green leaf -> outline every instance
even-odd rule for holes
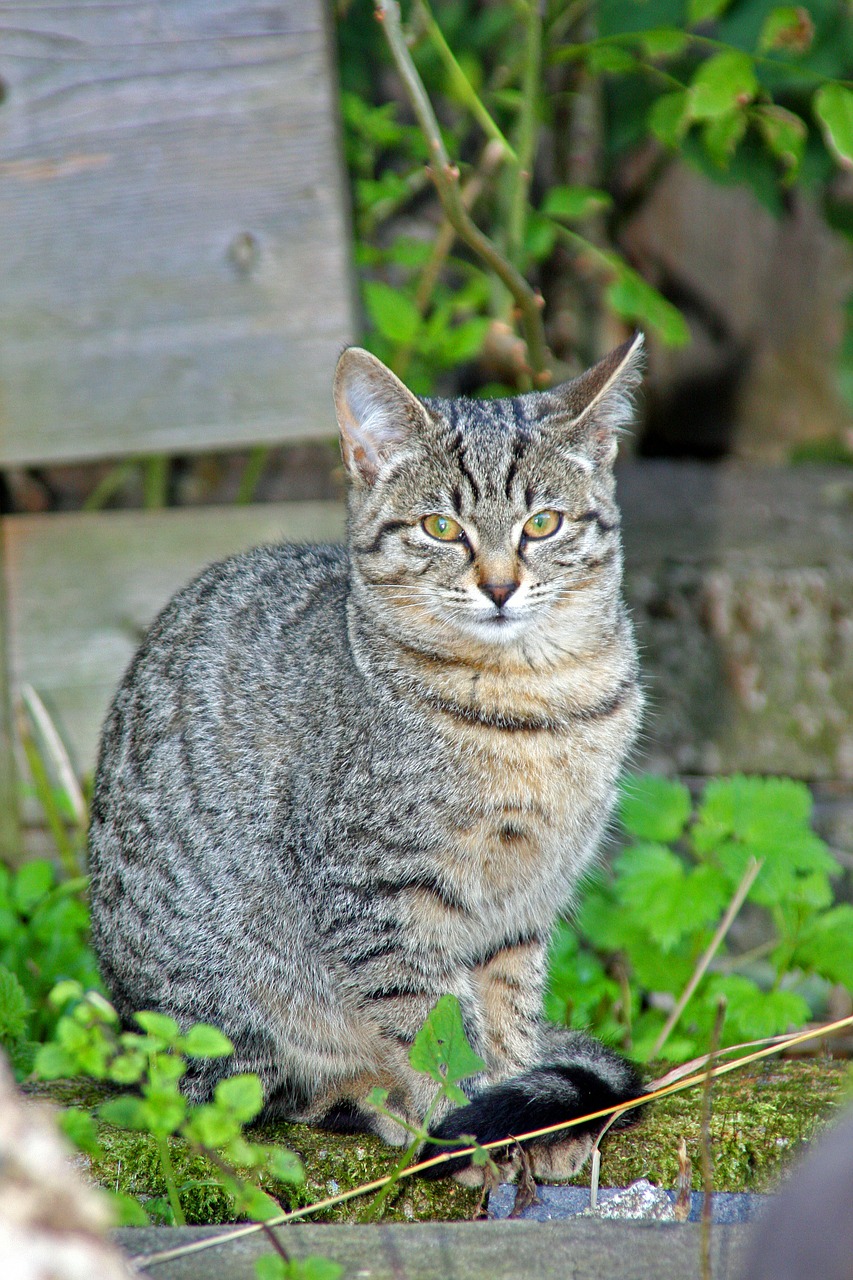
[[[798,171],[806,145],[808,132],[805,122],[797,115],[775,104],[756,107],[755,117],[768,150],[779,159],[789,171],[788,178],[793,179]]]
[[[703,130],[702,137],[705,148],[712,161],[721,169],[727,168],[747,129],[748,117],[744,110],[738,109],[708,121]]]
[[[213,1149],[221,1148],[239,1136],[241,1128],[240,1123],[233,1114],[213,1103],[195,1107],[185,1129],[186,1136],[203,1146]]]
[[[648,933],[651,939],[664,951],[668,951],[690,930],[701,927],[715,917],[718,901],[706,901],[701,893],[689,893],[685,867],[680,858],[663,845],[649,843],[633,845],[622,853],[616,863],[617,872],[616,897],[622,905]]]
[[[759,36],[757,48],[760,53],[777,50],[798,54],[808,51],[813,41],[815,32],[814,23],[808,10],[801,6],[786,5],[775,8],[766,17]]]
[[[608,304],[616,313],[629,321],[654,328],[667,345],[675,347],[686,344],[690,337],[689,329],[680,311],[668,301],[636,272],[613,254],[607,254],[608,259],[616,272],[616,278],[606,289],[606,299]]]
[[[22,914],[28,915],[40,900],[53,888],[55,881],[55,874],[52,864],[45,860],[37,860],[24,864],[15,875],[12,892],[14,904]]]
[[[245,1124],[256,1118],[263,1108],[264,1100],[262,1084],[258,1076],[251,1073],[246,1073],[229,1077],[219,1082],[214,1090],[216,1103],[226,1108],[239,1120]]]
[[[821,127],[826,146],[843,168],[853,168],[853,92],[837,84],[831,83],[820,86],[812,100],[813,111]]]
[[[146,1126],[146,1110],[145,1103],[139,1098],[127,1096],[109,1100],[98,1107],[98,1115],[104,1121],[120,1128],[135,1130],[144,1130]]]
[[[542,205],[542,212],[553,218],[560,218],[570,221],[580,221],[592,215],[608,209],[612,206],[612,199],[609,194],[596,188],[580,185],[561,185],[550,188]]]
[[[849,991],[853,992],[853,904],[841,903],[831,908],[821,915],[812,919],[806,937],[796,946],[792,964],[817,973],[831,982],[843,984]]]
[[[271,1176],[280,1181],[295,1185],[299,1185],[305,1181],[305,1172],[301,1161],[295,1153],[285,1148],[275,1148],[270,1154],[267,1161],[267,1168]]]
[[[409,1062],[414,1069],[427,1074],[439,1083],[454,1082],[474,1075],[485,1069],[486,1064],[474,1051],[466,1038],[459,1002],[455,995],[448,994],[441,997],[429,1014],[424,1024],[415,1037],[409,1056]]]
[[[34,1066],[34,1071],[39,1078],[46,1080],[70,1078],[77,1074],[77,1059],[66,1047],[56,1043],[49,1043],[40,1046],[36,1055]]]
[[[30,1012],[30,1005],[25,991],[17,977],[10,969],[0,964],[0,1042],[8,1046],[12,1042],[21,1038],[26,1034]]]
[[[340,1280],[344,1269],[340,1264],[324,1257],[311,1255],[303,1260],[295,1260],[291,1262],[291,1273],[287,1280]]]
[[[690,793],[683,784],[657,775],[627,775],[623,780],[620,791],[619,816],[621,823],[629,833],[643,840],[670,843],[680,839],[693,808]]]
[[[53,987],[48,996],[48,1004],[55,1010],[61,1010],[73,1000],[77,1001],[82,998],[84,991],[82,984],[78,981],[69,979],[59,982]]]
[[[117,1225],[121,1227],[144,1227],[150,1225],[151,1220],[148,1214],[139,1201],[127,1194],[107,1191],[105,1193],[108,1197],[112,1206]]]
[[[128,1051],[118,1055],[109,1066],[108,1073],[108,1079],[118,1084],[127,1085],[138,1083],[144,1076],[147,1065],[147,1058],[142,1052]]]
[[[695,120],[711,120],[747,105],[754,99],[759,89],[752,58],[748,54],[735,50],[729,50],[712,56],[697,69],[689,89],[691,118]]]
[[[216,1058],[232,1055],[235,1049],[229,1038],[217,1028],[208,1024],[199,1023],[192,1025],[181,1043],[181,1051],[191,1058]]]
[[[724,1027],[727,1041],[752,1039],[773,1036],[804,1025],[810,1015],[809,1006],[803,997],[794,992],[782,990],[764,991],[750,980],[739,975],[730,975],[725,977],[715,976],[709,981],[705,998],[708,1004],[715,1004],[720,995],[725,997],[727,1005]]]
[[[588,70],[594,74],[622,74],[634,71],[637,66],[636,59],[630,52],[620,45],[616,44],[591,45],[585,59]]]
[[[688,25],[693,26],[708,21],[712,21],[719,17],[730,7],[732,0],[688,0],[687,11],[687,17]]]
[[[675,149],[679,147],[690,125],[691,119],[691,102],[688,90],[679,90],[663,94],[657,98],[648,112],[647,121],[650,130],[665,146]]]
[[[167,1045],[175,1043],[180,1037],[180,1027],[176,1020],[169,1016],[156,1011],[142,1011],[134,1014],[134,1019],[143,1029],[146,1033],[162,1041]]]
[[[94,1157],[102,1156],[103,1152],[98,1139],[98,1132],[92,1114],[78,1107],[70,1107],[58,1111],[57,1118],[60,1129],[74,1146],[84,1153]]]
[[[685,50],[690,40],[685,32],[677,28],[658,28],[638,33],[638,39],[645,56],[651,60],[658,60],[678,56]]]
[[[281,1215],[282,1211],[281,1205],[259,1187],[243,1184],[236,1190],[236,1211],[243,1214],[256,1221],[263,1222]]]
[[[406,294],[380,281],[367,281],[363,289],[365,306],[369,316],[378,331],[391,342],[401,345],[413,342],[422,326],[422,319],[414,303]]]
[[[259,1280],[292,1280],[292,1266],[276,1253],[270,1252],[262,1255],[255,1260],[255,1274]]]

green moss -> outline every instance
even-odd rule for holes
[[[826,1058],[774,1063],[733,1072],[714,1082],[712,1089],[711,1142],[715,1191],[764,1191],[772,1188],[794,1156],[828,1122],[844,1100],[850,1078],[848,1063]],[[680,1138],[684,1138],[692,1168],[693,1188],[701,1189],[700,1154],[701,1089],[695,1088],[653,1103],[637,1128],[610,1135],[603,1146],[601,1177],[602,1185],[624,1186],[641,1177],[668,1188],[675,1185],[678,1174],[677,1154]],[[576,1181],[581,1185],[588,1185],[583,1172]]]
[[[823,1058],[793,1062],[778,1062],[729,1074],[714,1083],[711,1132],[716,1191],[766,1190],[774,1184],[789,1161],[841,1105],[850,1084],[848,1063]],[[370,1135],[335,1135],[301,1125],[279,1122],[252,1129],[253,1140],[280,1144],[298,1153],[306,1168],[306,1184],[294,1194],[293,1188],[269,1182],[267,1188],[287,1209],[310,1204],[381,1177],[391,1170],[398,1155]],[[625,1185],[642,1176],[667,1187],[676,1184],[678,1142],[683,1136],[693,1167],[693,1186],[700,1188],[700,1124],[701,1090],[696,1087],[653,1104],[638,1127],[607,1137],[602,1160],[602,1185]],[[102,1123],[99,1127],[103,1156],[91,1162],[91,1175],[100,1184],[145,1200],[166,1194],[154,1142],[148,1135],[124,1131]],[[386,1205],[385,1221],[470,1220],[479,1201],[479,1194],[448,1179],[434,1183],[405,1178]],[[194,1155],[183,1141],[172,1140],[170,1148],[186,1216],[190,1223],[219,1223],[233,1220],[233,1207],[227,1194],[215,1183],[215,1168],[202,1156]],[[107,1094],[102,1086],[76,1081],[40,1086],[33,1092],[67,1106],[94,1107]],[[361,1197],[310,1216],[313,1222],[357,1222],[370,1199]],[[574,1181],[588,1186],[588,1168]]]

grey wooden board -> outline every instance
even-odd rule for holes
[[[353,332],[352,288],[337,129],[337,107],[324,0],[288,0],[271,6],[255,0],[60,0],[39,4],[0,2],[0,238],[4,303],[0,312],[0,465],[196,450],[327,434],[334,429],[329,386],[336,357]]]
[[[3,553],[3,531],[0,525],[0,860],[14,858],[18,850],[19,838],[16,771],[14,767],[13,744],[14,738],[12,722],[10,689],[5,678],[7,670],[7,633],[8,611],[6,599],[5,579],[2,573]]]
[[[136,512],[9,517],[3,523],[8,591],[9,675],[14,700],[23,680],[32,684],[46,703],[81,772],[93,768],[100,724],[119,680],[150,622],[175,591],[207,564],[254,545],[278,541],[338,541],[344,536],[344,507],[334,503],[289,503],[219,509],[185,509],[146,513]]]
[[[344,1280],[695,1280],[701,1276],[699,1225],[634,1224],[576,1219],[562,1222],[492,1222],[371,1226],[333,1226],[295,1225],[280,1232],[289,1255],[298,1260],[310,1255],[328,1256],[344,1267]],[[227,1244],[143,1270],[152,1280],[254,1280],[253,1261],[271,1247],[258,1231]],[[123,1249],[135,1258],[222,1233],[223,1228],[122,1229],[116,1234]],[[712,1227],[711,1255],[713,1280],[735,1280],[740,1276],[750,1226],[739,1224]]]

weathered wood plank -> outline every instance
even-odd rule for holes
[[[271,6],[258,0],[122,0],[106,5],[89,0],[38,5],[0,0],[0,218],[4,287],[0,334],[3,392],[0,402],[0,465],[195,450],[326,434],[334,429],[329,386],[336,355],[353,334],[352,291],[324,0],[295,0]]]
[[[5,576],[3,570],[3,549],[4,537],[2,524],[0,524],[0,861],[14,861],[19,847],[20,834],[18,818],[18,793],[13,748],[14,739],[8,676],[7,631],[8,614]]]
[[[84,773],[93,768],[101,721],[121,676],[150,622],[172,594],[207,564],[257,544],[276,541],[336,541],[344,535],[344,507],[333,503],[295,503],[247,508],[172,510],[153,513],[132,512],[11,517],[2,522],[9,587],[9,670],[13,698],[26,680],[38,690],[69,748],[76,766]]]

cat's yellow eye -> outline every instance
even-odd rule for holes
[[[532,515],[524,524],[522,532],[524,537],[530,539],[543,539],[556,533],[562,524],[562,516],[559,512],[552,510],[543,510]]]
[[[443,541],[458,541],[464,539],[464,530],[458,522],[450,517],[439,514],[430,514],[421,521],[422,528],[430,537]]]

